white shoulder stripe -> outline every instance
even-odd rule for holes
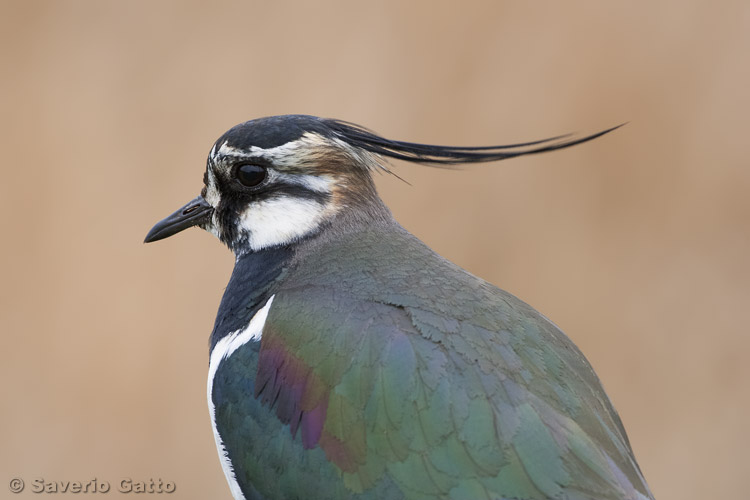
[[[217,429],[215,415],[215,407],[212,397],[212,393],[215,375],[221,362],[230,356],[241,346],[251,341],[257,341],[261,339],[263,328],[268,316],[269,311],[275,295],[272,295],[264,306],[256,312],[246,328],[231,333],[219,340],[211,352],[210,356],[207,389],[207,397],[212,427],[221,464],[232,494],[235,500],[246,500],[236,479],[234,471],[221,437]]]

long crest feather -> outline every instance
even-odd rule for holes
[[[504,145],[471,147],[432,145],[386,139],[363,127],[349,122],[337,120],[324,120],[337,137],[353,146],[384,157],[436,166],[448,167],[466,163],[476,163],[497,161],[522,156],[547,152],[566,148],[592,140],[611,132],[625,124],[621,124],[593,134],[581,137],[575,137],[571,134],[562,135],[535,141]]]

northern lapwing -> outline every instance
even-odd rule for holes
[[[592,500],[653,498],[633,454],[624,427],[590,364],[570,339],[549,320],[524,302],[447,261],[400,226],[377,194],[371,174],[387,169],[386,158],[439,166],[493,161],[564,148],[593,139],[610,130],[578,139],[567,136],[513,145],[485,147],[446,147],[390,140],[349,122],[299,115],[255,119],[231,128],[210,148],[201,195],[154,226],[145,242],[156,241],[196,225],[215,235],[232,250],[237,260],[211,332],[207,392],[211,421],[222,467],[235,499],[321,499]]]

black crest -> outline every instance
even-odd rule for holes
[[[336,137],[354,146],[379,155],[396,159],[438,166],[447,166],[465,163],[491,162],[515,157],[552,151],[565,148],[595,139],[620,127],[625,124],[619,125],[587,136],[575,138],[570,134],[529,142],[505,145],[472,147],[431,145],[386,139],[365,128],[355,124],[338,120],[327,119],[323,121]]]
[[[343,120],[328,119],[307,115],[281,115],[256,119],[237,125],[225,133],[216,143],[221,144],[226,141],[233,147],[245,149],[255,146],[262,148],[271,148],[299,139],[306,133],[310,132],[341,140],[355,147],[389,158],[437,166],[447,166],[465,163],[489,162],[562,149],[595,139],[622,126],[620,125],[583,137],[575,137],[570,134],[529,142],[504,145],[474,147],[431,145],[387,139],[364,127]]]

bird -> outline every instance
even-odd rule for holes
[[[474,147],[442,146],[392,140],[351,122],[305,115],[283,115],[253,119],[229,129],[210,148],[200,195],[152,227],[144,242],[158,241],[195,225],[213,234],[232,251],[236,260],[210,335],[207,392],[209,415],[222,468],[234,499],[271,499],[640,500],[653,499],[619,417],[594,370],[580,350],[556,325],[523,301],[446,260],[398,224],[377,193],[372,174],[392,171],[391,160],[448,168],[558,150],[598,138],[617,127],[583,137],[568,135],[510,145]]]

